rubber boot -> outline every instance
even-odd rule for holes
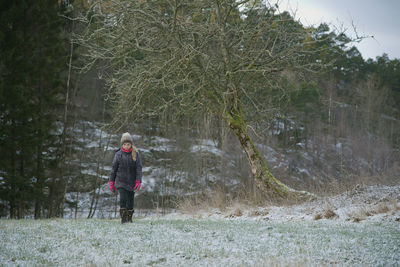
[[[127,222],[127,214],[128,216],[127,212],[127,209],[125,208],[121,208],[120,211],[121,223],[123,224]]]
[[[127,210],[127,222],[132,223],[132,216],[134,212],[133,208],[132,210]]]

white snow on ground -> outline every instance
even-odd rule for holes
[[[150,151],[155,151],[168,152],[175,151],[176,149],[176,147],[171,145],[158,145],[156,146],[151,146],[147,148],[149,149],[139,149],[139,151],[144,151],[148,152],[148,151],[152,152]]]
[[[95,176],[97,175],[96,171],[89,169],[85,169],[81,170],[82,175],[83,174]]]
[[[134,141],[142,139],[143,137],[139,135],[133,134],[131,134],[132,137]]]
[[[151,137],[152,143],[157,143],[155,144],[162,143],[168,143],[172,140],[162,137],[157,136],[153,136]]]
[[[111,220],[40,220],[0,221],[0,236],[2,243],[0,250],[0,262],[5,266],[322,266],[330,265],[341,266],[398,266],[400,262],[398,256],[400,252],[400,232],[397,222],[374,224],[358,224],[347,222],[321,221],[315,222],[277,222],[242,220],[212,219],[189,219],[181,220],[152,217],[145,219],[135,219],[134,223],[121,225],[117,219]]]
[[[192,145],[190,150],[192,153],[201,152],[206,152],[211,153],[217,156],[221,156],[223,155],[223,151],[218,148],[217,149],[217,145],[213,140],[207,139],[198,139],[195,141],[199,144],[195,145]]]
[[[109,172],[111,172],[111,168],[112,170],[111,166],[103,166],[103,170]]]
[[[151,172],[152,171],[152,167],[143,167],[142,170],[143,174],[145,172]],[[110,169],[111,171],[111,168]]]
[[[105,150],[109,151],[114,152],[118,150],[119,149],[121,148],[117,146],[110,146],[112,145],[108,146],[109,147],[105,146],[104,148],[104,151],[107,151]]]
[[[333,221],[369,222],[398,221],[400,230],[400,185],[396,186],[357,186],[351,190],[336,196],[326,197],[318,197],[314,200],[300,204],[292,205],[257,207],[250,207],[243,205],[237,205],[228,208],[223,212],[216,210],[199,210],[189,214],[184,214],[180,213],[167,215],[166,218],[173,218],[177,216],[181,218],[193,218],[204,217],[216,219],[229,218],[239,220],[260,220],[281,222],[292,221],[314,221],[318,220]]]
[[[106,220],[95,219],[61,220],[0,220],[0,262],[2,266],[333,266],[400,266],[400,215],[399,210],[400,194],[400,186],[389,187],[381,186],[370,187],[359,186],[348,192],[333,197],[319,198],[310,202],[291,206],[248,208],[241,206],[233,207],[223,212],[217,210],[201,211],[189,215],[175,212],[164,216],[155,213],[145,217],[135,217],[132,224],[121,225],[118,219]],[[375,210],[375,213],[358,222],[349,219],[356,208]],[[315,214],[321,212],[325,215],[330,208],[337,216],[315,220]],[[382,202],[393,207],[384,209]]]
[[[89,143],[84,147],[89,148],[99,148],[99,142],[97,141],[93,141]]]
[[[274,149],[269,146],[261,144],[256,144],[257,148],[258,148],[265,158],[267,162],[272,163],[276,163],[278,159],[278,154]]]
[[[204,145],[193,145],[190,150],[192,153],[201,152],[207,152],[217,155],[215,156],[220,156],[224,153],[222,151],[214,146]]]

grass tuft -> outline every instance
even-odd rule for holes
[[[318,213],[314,216],[314,220],[319,220],[323,218],[322,214]]]
[[[338,217],[338,215],[330,208],[329,208],[325,210],[324,213],[324,217],[328,219],[332,219],[336,217]]]

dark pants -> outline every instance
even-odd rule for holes
[[[120,199],[120,208],[125,208],[128,210],[133,210],[134,204],[134,191],[129,191],[125,189],[121,188],[119,189]]]

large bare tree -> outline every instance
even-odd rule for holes
[[[272,87],[285,94],[285,88],[278,85],[286,73],[297,74],[314,71],[324,65],[313,57],[316,40],[311,29],[306,29],[286,12],[279,12],[278,5],[271,6],[255,1],[213,0],[178,0],[144,1],[99,1],[94,4],[90,14],[84,18],[88,24],[87,32],[76,39],[87,49],[88,68],[101,61],[103,77],[108,81],[109,92],[108,96],[115,108],[115,118],[121,121],[163,114],[199,114],[198,111],[215,114],[224,120],[238,139],[247,156],[255,182],[260,189],[278,194],[284,197],[306,197],[309,193],[296,191],[281,182],[272,175],[263,158],[254,144],[248,132],[247,120],[251,118],[252,113],[256,113],[258,118],[270,113],[269,96]]]

